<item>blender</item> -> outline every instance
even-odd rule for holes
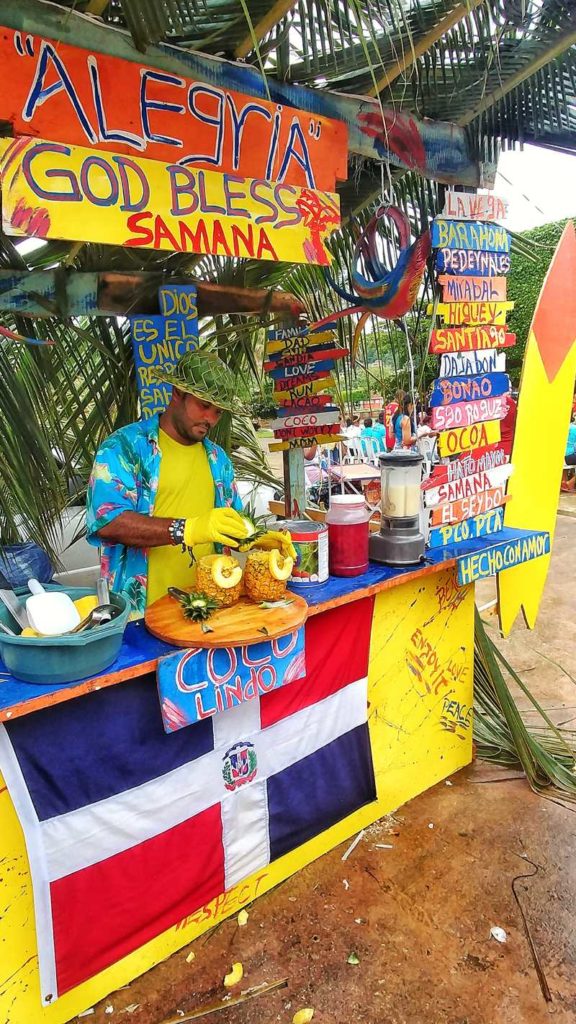
[[[418,452],[399,451],[388,454],[381,454],[379,458],[381,473],[381,526],[379,532],[371,535],[369,543],[369,560],[399,567],[417,564],[424,559],[425,539],[420,529],[420,518],[422,506],[421,483],[422,456]]]

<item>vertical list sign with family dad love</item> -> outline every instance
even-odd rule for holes
[[[432,236],[441,300],[427,311],[436,315],[436,323],[431,333],[430,352],[440,356],[439,375],[431,387],[431,429],[438,431],[438,453],[446,462],[435,467],[424,485],[424,503],[430,511],[430,547],[441,547],[502,531],[507,482],[511,474],[510,447],[502,436],[501,425],[509,410],[510,381],[506,371],[506,350],[515,344],[515,335],[509,331],[505,320],[515,304],[507,300],[507,274],[510,268],[510,235],[499,222],[506,218],[506,203],[494,195],[477,195],[453,191],[447,193],[443,213],[433,221]]]
[[[298,325],[269,331],[264,368],[273,379],[275,400],[278,404],[277,418],[271,423],[277,442],[270,445],[270,450],[286,452],[341,440],[339,410],[327,392],[335,383],[332,373],[336,361],[345,357],[348,351],[338,346],[335,334],[325,326],[315,332]]]

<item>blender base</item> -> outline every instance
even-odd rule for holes
[[[403,567],[417,564],[424,559],[425,551],[425,539],[416,526],[401,528],[396,528],[371,535],[369,541],[369,560],[398,567]]]

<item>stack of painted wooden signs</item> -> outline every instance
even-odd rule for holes
[[[339,411],[326,391],[335,383],[331,372],[336,361],[347,355],[347,349],[339,348],[333,332],[325,327],[316,331],[310,331],[305,327],[294,326],[270,331],[266,349],[267,359],[263,366],[274,380],[274,396],[278,403],[278,418],[271,423],[278,442],[270,445],[270,451],[286,451],[341,440]]]
[[[449,463],[435,467],[424,487],[425,504],[430,510],[430,546],[437,547],[497,532],[503,527],[503,507],[507,500],[506,482],[512,471],[508,452],[501,442],[500,424],[507,414],[510,380],[505,371],[505,350],[516,342],[506,325],[507,315],[515,303],[507,301],[506,275],[510,268],[510,234],[497,222],[506,216],[506,204],[496,196],[448,192],[442,216],[435,219],[432,229],[432,240],[443,300],[435,307],[438,321],[431,335],[430,352],[440,355],[439,377],[434,381],[430,398],[432,430],[439,430],[438,449],[440,456],[452,458]]]

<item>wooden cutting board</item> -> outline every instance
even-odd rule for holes
[[[213,632],[203,633],[200,624],[191,622],[185,618],[180,604],[176,599],[166,595],[149,606],[145,613],[145,624],[152,634],[165,642],[181,647],[215,648],[220,647],[241,646],[279,637],[295,630],[305,622],[308,614],[308,605],[301,596],[288,593],[287,597],[292,599],[292,603],[285,607],[266,609],[243,597],[233,606],[216,611],[207,622]]]

